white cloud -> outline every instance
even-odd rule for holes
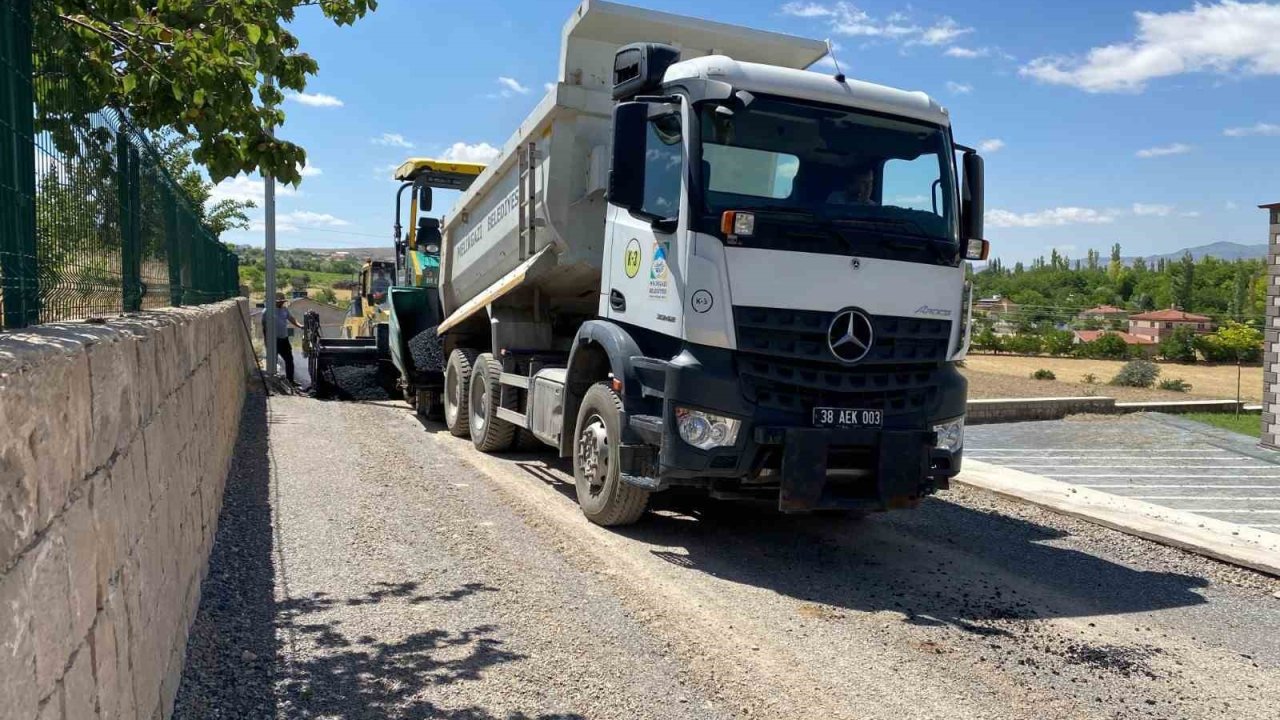
[[[847,2],[825,4],[814,2],[788,2],[781,7],[783,14],[797,17],[819,19],[826,23],[831,32],[841,36],[893,40],[909,45],[944,46],[969,33],[974,32],[974,28],[961,26],[952,18],[944,16],[929,25],[914,23],[908,15],[898,12],[882,18],[878,18]]]
[[[214,204],[227,199],[243,202],[252,201],[261,207],[264,197],[264,181],[259,178],[255,179],[245,175],[239,175],[215,185],[212,189],[208,203]],[[276,183],[276,197],[293,197],[301,194],[289,184]]]
[[[1223,132],[1224,135],[1230,137],[1240,137],[1256,135],[1261,136],[1280,136],[1280,124],[1276,124],[1260,122],[1251,126],[1227,128]]]
[[[991,52],[990,48],[969,48],[958,46],[951,46],[943,53],[950,57],[965,59],[970,59],[983,57],[987,57]]]
[[[1136,157],[1145,159],[1175,155],[1185,154],[1191,151],[1192,147],[1183,143],[1174,143],[1169,145],[1152,147],[1139,150],[1135,153]]]
[[[523,85],[513,78],[504,76],[499,76],[497,82],[504,88],[503,92],[506,97],[509,93],[526,94],[530,92],[529,88]]]
[[[985,218],[987,224],[998,228],[1028,228],[1077,224],[1106,224],[1114,221],[1117,212],[1110,210],[1101,211],[1091,208],[1087,208],[1067,206],[1047,209],[1028,213],[1016,213],[999,209],[987,211]]]
[[[1225,206],[1225,210],[1235,210],[1239,207],[1237,203],[1233,201],[1226,201]]]
[[[372,138],[371,142],[375,144],[391,147],[408,148],[414,147],[413,143],[405,139],[402,135],[395,133],[383,133],[378,137]]]
[[[1201,213],[1198,211],[1188,211],[1180,213],[1180,217],[1193,218],[1200,217]]]
[[[313,177],[322,175],[323,171],[319,167],[313,166],[305,166],[300,171],[300,175],[303,177]]]
[[[389,164],[378,166],[373,169],[374,177],[379,180],[386,180],[391,179],[394,173],[399,167],[399,163],[389,163]]]
[[[1154,204],[1134,203],[1132,206],[1133,213],[1138,216],[1155,216],[1164,217],[1173,213],[1175,209],[1174,206],[1165,204]]]
[[[557,83],[553,82],[547,82],[543,84],[544,91],[549,92],[557,88]]]
[[[960,27],[951,17],[944,17],[932,26],[924,29],[919,38],[915,42],[928,46],[948,45],[963,35],[973,32],[974,28]]]
[[[946,87],[950,93],[959,95],[970,93],[973,89],[972,85],[960,83],[952,81],[946,81]]]
[[[1004,148],[1006,143],[1003,140],[996,138],[981,140],[977,148],[984,153],[994,153]]]
[[[341,227],[351,225],[347,221],[328,213],[320,213],[309,211],[295,211],[277,215],[277,222],[293,225],[304,226],[333,227]]]
[[[1138,28],[1133,40],[1090,49],[1083,57],[1050,56],[1037,58],[1021,69],[1021,74],[1047,83],[1072,86],[1088,92],[1141,92],[1150,80],[1192,72],[1213,72],[1221,74],[1280,75],[1280,4],[1224,0],[1216,4],[1196,4],[1189,9],[1164,13],[1135,11]]]
[[[493,146],[486,142],[482,142],[474,144],[469,144],[462,142],[455,142],[442,154],[441,159],[462,162],[472,162],[486,164],[497,158],[502,151],[498,148]]]
[[[833,14],[833,10],[830,8],[817,3],[807,2],[789,2],[782,6],[781,10],[783,14],[798,17],[827,17]]]
[[[340,107],[344,106],[343,101],[334,96],[320,93],[313,94],[293,92],[286,95],[286,100],[296,102],[305,105],[315,107]]]

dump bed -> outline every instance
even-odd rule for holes
[[[559,79],[502,147],[501,153],[463,195],[442,226],[441,296],[446,319],[440,330],[445,331],[499,297],[518,288],[534,286],[550,301],[573,300],[594,308],[597,302],[604,226],[612,107],[611,89],[614,52],[627,43],[646,41],[668,43],[680,48],[684,59],[720,53],[740,60],[804,69],[826,54],[823,42],[592,0],[584,0],[573,13],[563,29]]]

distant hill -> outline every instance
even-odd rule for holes
[[[1171,260],[1180,260],[1184,254],[1190,253],[1195,261],[1207,256],[1222,260],[1255,259],[1263,259],[1267,256],[1268,245],[1264,243],[1252,245],[1248,245],[1232,242],[1221,241],[1210,244],[1186,248],[1164,254],[1147,256],[1143,259],[1150,265],[1160,259]],[[1124,258],[1125,264],[1131,264],[1134,258]]]
[[[369,258],[376,260],[394,261],[394,250],[389,243],[385,246],[349,248],[298,248],[293,250],[329,257],[338,252],[347,252],[353,260],[362,261]]]

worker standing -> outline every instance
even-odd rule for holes
[[[288,324],[301,329],[302,325],[290,315],[286,306],[286,299],[284,293],[277,293],[275,297],[275,304],[277,340],[275,352],[283,358],[287,380],[295,386],[293,351],[288,335]],[[263,318],[264,343],[267,342],[266,312],[264,309]]]

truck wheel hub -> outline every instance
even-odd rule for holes
[[[609,471],[609,452],[607,431],[602,420],[594,415],[581,432],[578,441],[578,455],[580,468],[589,485],[592,492],[599,492],[603,487]]]

